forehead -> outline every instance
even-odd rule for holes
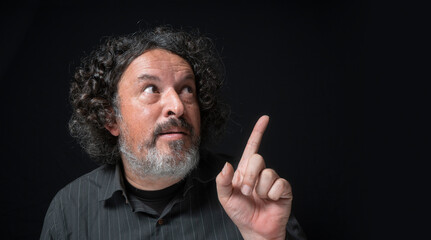
[[[166,50],[160,49],[153,49],[145,52],[135,59],[132,62],[126,69],[125,74],[132,73],[142,71],[169,72],[178,72],[193,73],[192,69],[187,61],[179,56],[170,52]]]

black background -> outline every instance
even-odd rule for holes
[[[267,161],[267,166],[275,169],[292,184],[294,195],[293,211],[310,239],[412,239],[427,224],[419,218],[428,209],[419,207],[428,191],[420,185],[429,182],[426,168],[420,165],[430,159],[424,153],[429,147],[427,114],[429,89],[423,83],[429,82],[429,74],[420,72],[428,67],[426,48],[421,46],[428,31],[421,5],[364,1],[289,1],[283,4],[269,1],[261,2],[213,3],[172,1],[69,1],[34,1],[28,2],[2,3],[1,73],[2,149],[1,199],[2,239],[38,239],[45,213],[54,194],[69,182],[96,167],[68,134],[67,124],[71,111],[68,101],[69,82],[80,59],[97,45],[103,36],[134,32],[149,25],[168,24],[178,27],[197,28],[214,40],[226,66],[227,76],[223,93],[233,110],[225,137],[214,150],[236,155],[240,155],[253,126],[260,115],[267,114],[271,117],[260,151]]]

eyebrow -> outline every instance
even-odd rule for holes
[[[139,76],[138,79],[142,81],[148,80],[153,81],[161,81],[159,80],[161,79],[156,76],[147,74],[143,74]]]
[[[141,81],[149,80],[150,81],[160,81],[160,78],[156,76],[148,74],[143,74],[141,75],[137,78]],[[182,79],[187,80],[195,80],[195,78],[194,74],[190,73],[191,74],[188,74]]]
[[[186,75],[186,77],[185,75],[183,79],[186,80],[190,80],[188,79],[193,80],[195,80],[195,77],[193,73],[190,73]]]

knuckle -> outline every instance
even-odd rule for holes
[[[270,168],[266,168],[262,171],[262,175],[267,178],[274,177],[272,176],[277,176],[276,172],[272,169]]]
[[[264,159],[260,154],[256,153],[254,154],[250,157],[250,161],[256,166],[259,166],[261,168],[265,168],[265,163]]]
[[[263,159],[263,158],[260,154],[256,153],[252,155],[252,158],[256,160],[254,161],[262,161]]]
[[[281,178],[277,179],[277,180],[279,187],[279,189],[287,188],[289,184],[290,183],[286,182],[288,181],[282,178]]]

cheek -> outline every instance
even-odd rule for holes
[[[157,108],[152,107],[148,106],[132,106],[134,107],[129,106],[123,114],[123,118],[127,123],[128,127],[132,132],[131,134],[135,133],[146,134],[147,132],[151,132],[151,130],[154,126],[158,116],[157,114],[158,112]]]
[[[137,124],[139,127],[138,131],[145,132],[151,132],[151,134],[155,126],[159,116],[159,112],[157,108],[147,107],[143,107],[141,111],[135,116]]]
[[[155,114],[154,114],[156,110],[157,109],[153,109],[150,107],[142,107],[142,108],[139,114],[140,115],[139,117],[143,119],[141,120],[145,120],[144,121],[152,118],[152,115],[157,115]]]

